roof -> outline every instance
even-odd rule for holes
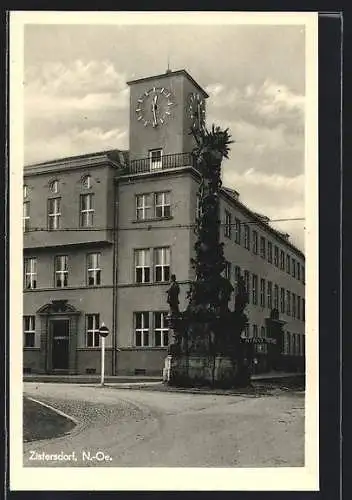
[[[182,70],[178,70],[174,71],[168,70],[164,73],[163,74],[155,75],[147,77],[143,77],[139,79],[131,80],[127,82],[127,85],[131,85],[137,83],[145,81],[149,81],[162,78],[168,78],[171,76],[183,75],[194,84],[203,95],[204,98],[208,98],[209,96],[206,92],[192,77],[185,69],[180,69]]]

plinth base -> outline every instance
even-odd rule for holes
[[[226,356],[187,355],[169,355],[165,360],[163,375],[163,381],[169,385],[174,386],[188,387],[197,386],[210,386],[223,388],[238,387],[242,387],[250,385],[250,377],[248,367],[244,366],[240,366],[238,362]]]

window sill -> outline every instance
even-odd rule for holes
[[[163,217],[154,217],[146,219],[134,219],[131,221],[133,224],[140,223],[144,223],[161,221],[172,220],[173,218],[173,216],[167,216]]]
[[[140,282],[142,283],[136,282],[132,283],[132,285],[137,286],[144,286],[161,285],[166,285],[170,284],[170,281],[156,281],[152,282],[145,282],[147,283]]]

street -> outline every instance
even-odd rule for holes
[[[191,467],[304,467],[304,392],[275,391],[268,395],[223,395],[162,392],[71,384],[26,382],[24,386],[24,394],[52,406],[76,419],[79,423],[70,434],[54,439],[24,443],[24,466],[74,466]]]

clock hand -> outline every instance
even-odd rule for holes
[[[156,94],[153,99],[152,109],[154,121],[153,124],[155,126],[157,126],[157,115],[156,117],[157,101],[158,97]]]

